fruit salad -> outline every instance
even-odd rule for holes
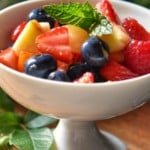
[[[93,9],[89,2],[82,4],[78,2],[74,3],[66,3],[46,5],[40,8],[36,8],[29,13],[26,19],[17,26],[11,34],[12,45],[5,49],[0,51],[0,62],[11,68],[23,73],[36,77],[51,80],[68,82],[79,83],[91,83],[111,81],[119,81],[133,78],[150,73],[150,33],[141,25],[139,21],[133,18],[129,17],[122,20],[120,19],[119,15],[109,0],[100,0]]]

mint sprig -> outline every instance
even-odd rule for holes
[[[44,6],[44,8],[45,12],[57,20],[58,20],[59,23],[64,24],[70,24],[78,26],[88,31],[91,36],[100,36],[104,34],[111,34],[112,32],[112,27],[111,23],[107,20],[107,18],[100,13],[95,9],[87,2],[86,2],[83,4],[82,4],[78,2],[74,3],[70,2],[69,3],[53,4]]]
[[[59,120],[52,118],[51,118],[41,115],[38,114],[34,112],[26,110],[25,113],[26,111],[25,115],[22,111],[15,110],[15,105],[16,105],[12,99],[1,89],[0,90],[0,150],[13,150],[17,148],[17,150],[51,150],[53,147],[53,135],[51,130],[48,126],[57,121]],[[6,105],[8,104],[9,106]]]
[[[53,136],[50,129],[48,128],[40,128],[38,129],[30,129],[20,130],[18,129],[14,130],[10,137],[9,143],[10,145],[14,145],[17,149],[22,150],[50,150],[51,146],[53,142]]]

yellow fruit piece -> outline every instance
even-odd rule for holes
[[[107,43],[109,47],[110,51],[111,52],[115,52],[123,50],[127,45],[130,41],[130,38],[126,31],[125,32],[124,28],[119,25],[115,24],[111,24],[113,25],[113,30],[112,34],[106,35],[101,36],[100,39],[101,39]]]
[[[12,47],[14,51],[15,51],[18,56],[21,51],[26,51],[34,53],[38,52],[38,50],[35,43],[35,40],[38,35],[44,32],[45,32],[45,28],[44,31],[42,27],[36,20],[32,20],[28,22],[24,29],[19,36],[13,45],[13,47]]]
[[[69,39],[69,43],[72,49],[72,52],[75,53],[80,54],[81,52],[81,47],[84,42],[89,38],[89,36],[88,32],[81,28],[74,25],[66,25],[67,29],[68,27]]]

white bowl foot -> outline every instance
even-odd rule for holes
[[[66,119],[61,119],[58,125],[54,131],[55,145],[56,149],[59,150],[126,150],[126,147],[124,143],[119,139],[115,136],[109,133],[104,131],[100,131],[97,129],[94,121],[78,121]]]

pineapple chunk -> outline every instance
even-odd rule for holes
[[[25,51],[33,53],[37,53],[36,52],[38,53],[38,50],[35,43],[35,40],[38,35],[46,31],[46,28],[48,31],[48,28],[44,26],[43,28],[43,23],[41,26],[36,20],[32,20],[28,22],[24,29],[19,36],[13,45],[13,47],[12,47],[14,51],[15,51],[18,56],[20,55],[18,54],[22,51]]]
[[[112,34],[107,35],[103,35],[99,38],[101,39],[107,43],[109,47],[110,51],[110,53],[120,51],[124,49],[130,41],[130,38],[128,34],[124,29],[122,26],[116,24],[112,24],[113,28],[113,30]]]

